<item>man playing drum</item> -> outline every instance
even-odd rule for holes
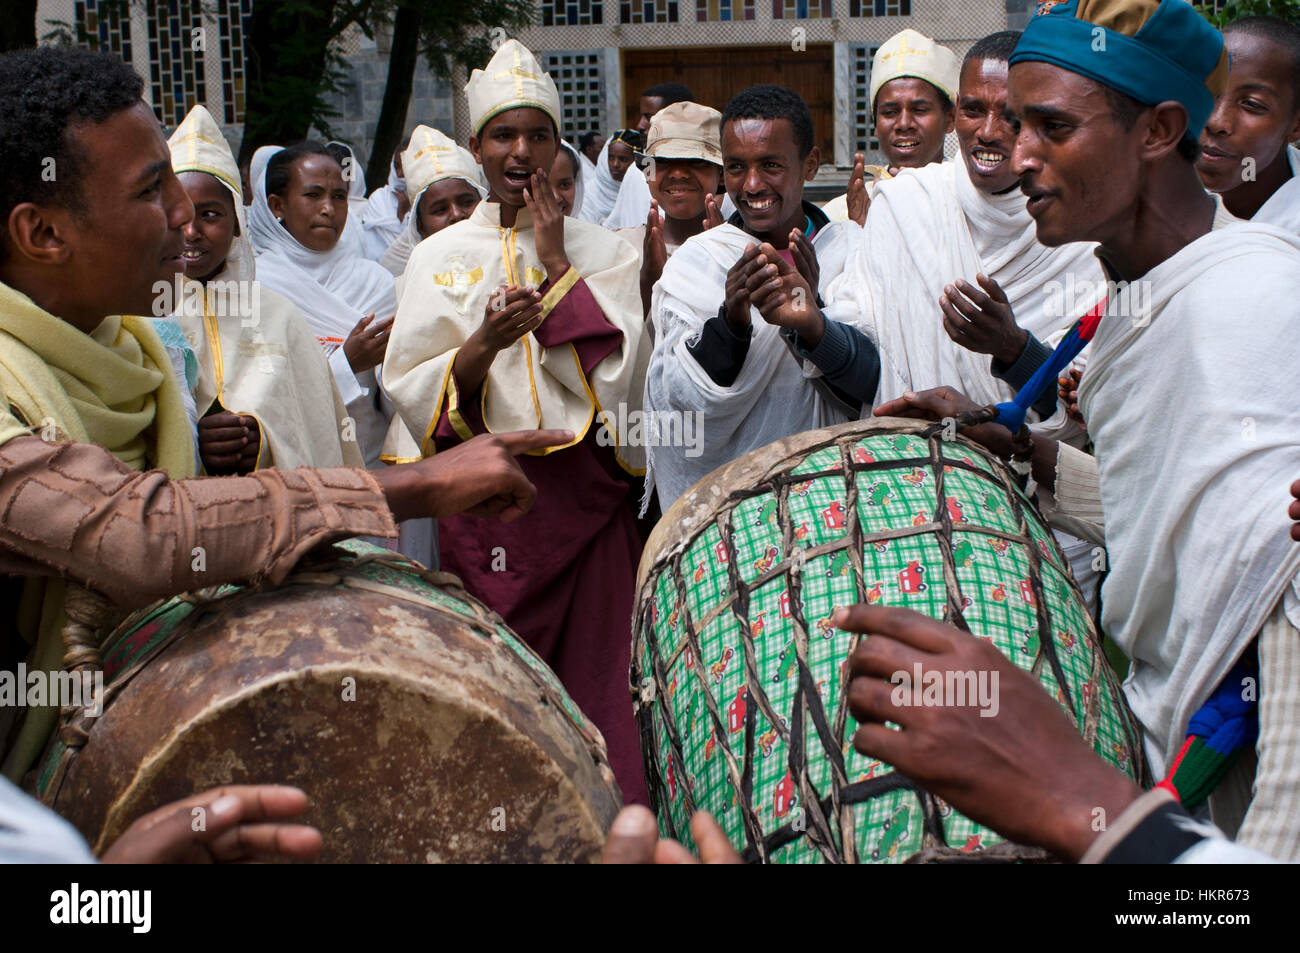
[[[152,313],[156,282],[171,285],[183,266],[184,229],[195,210],[172,169],[168,147],[150,108],[141,100],[142,80],[113,55],[45,48],[0,56],[0,216],[0,389],[5,401],[0,418],[0,572],[28,578],[5,581],[8,610],[0,666],[10,668],[23,658],[31,671],[61,668],[64,579],[76,579],[124,607],[138,607],[165,596],[227,582],[282,579],[305,552],[322,543],[356,535],[396,536],[396,520],[467,511],[513,518],[529,510],[535,491],[512,459],[513,454],[570,441],[572,434],[550,431],[482,437],[436,460],[368,473],[358,469],[264,470],[247,477],[193,480],[193,440],[169,361],[148,319],[126,316]],[[10,706],[0,712],[5,776],[20,780],[41,750],[58,714],[58,707],[31,707],[15,726]]]
[[[1225,683],[1233,664],[1258,654],[1258,670],[1238,692],[1259,700],[1259,741],[1244,734],[1241,754],[1210,799],[1216,822],[1239,841],[1283,860],[1300,858],[1300,553],[1288,540],[1284,478],[1300,471],[1300,418],[1289,386],[1300,297],[1300,243],[1294,234],[1254,221],[1213,229],[1217,206],[1196,175],[1197,140],[1229,73],[1223,38],[1181,0],[1069,0],[1032,20],[1010,62],[1009,101],[1020,127],[1012,162],[1044,245],[1097,240],[1099,258],[1116,287],[1092,341],[1092,354],[1078,396],[1097,450],[1095,461],[1047,438],[1034,438],[1033,475],[1040,485],[1056,491],[1057,514],[1095,511],[1099,496],[1112,565],[1102,591],[1103,627],[1132,661],[1125,692],[1146,733],[1146,750],[1154,775],[1168,774],[1189,741],[1189,720]],[[949,387],[887,402],[877,414],[947,417],[973,406]],[[1006,453],[1007,430],[991,425],[971,431],[972,437]]]

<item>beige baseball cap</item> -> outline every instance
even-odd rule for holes
[[[721,166],[720,127],[721,115],[718,110],[689,101],[683,101],[666,106],[652,117],[647,135],[647,144],[642,155],[652,158],[669,159],[701,159]]]

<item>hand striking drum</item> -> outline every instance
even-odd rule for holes
[[[1041,681],[1101,757],[1140,781],[1144,770],[1138,732],[1060,548],[1008,469],[976,444],[945,432],[943,425],[885,417],[799,434],[739,458],[695,485],[669,509],[649,540],[640,567],[631,674],[652,801],[664,834],[689,844],[689,816],[700,808],[712,813],[749,860],[768,862],[1043,859],[1043,851],[1000,842],[997,834],[961,816],[889,767],[852,749],[844,665],[859,637],[834,627],[835,610],[857,603],[898,605],[927,613],[980,635]],[[943,686],[910,685],[912,673],[898,673],[894,683],[915,704],[996,704],[978,673],[950,673]]]

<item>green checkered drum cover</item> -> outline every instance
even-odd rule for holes
[[[1064,556],[1040,517],[1003,464],[963,437],[948,440],[939,424],[885,418],[804,433],[746,455],[700,481],[670,508],[650,539],[640,566],[631,676],[650,793],[663,833],[688,843],[690,814],[708,809],[750,860],[791,863],[1034,858],[1042,854],[1009,844],[850,745],[857,724],[847,713],[845,662],[859,637],[834,628],[835,609],[859,603],[907,607],[970,628],[1040,680],[1102,758],[1135,777],[1143,770],[1138,728],[1121,695]]]

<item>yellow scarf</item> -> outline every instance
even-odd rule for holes
[[[109,316],[89,335],[43,310],[25,295],[0,282],[0,396],[32,429],[27,431],[9,427],[0,432],[0,442],[31,431],[49,439],[97,443],[137,470],[160,466],[176,479],[193,476],[192,436],[178,385],[163,345],[147,318]],[[28,667],[52,671],[61,668],[64,582],[57,579],[31,579],[25,584],[19,619],[8,620],[11,625],[39,613],[39,626],[19,626],[23,637],[36,643]],[[34,762],[55,726],[58,709],[29,709],[12,748],[4,754],[3,774],[17,782]]]

